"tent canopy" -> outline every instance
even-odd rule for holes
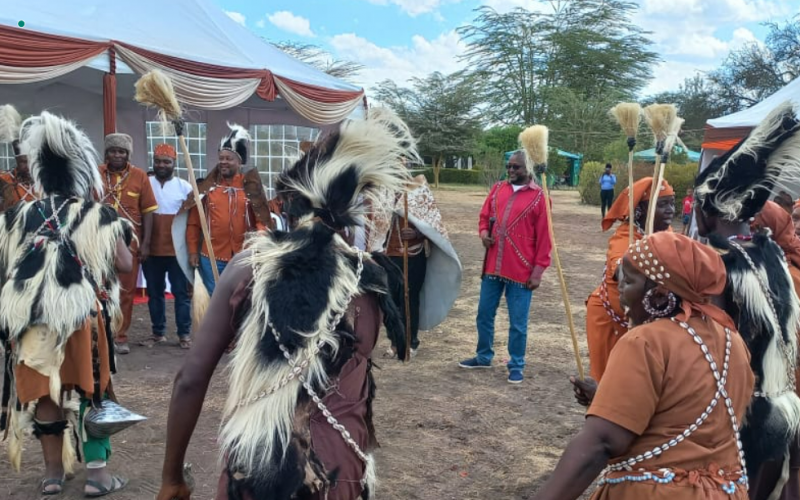
[[[722,151],[727,151],[737,144],[743,138],[774,109],[783,102],[790,100],[796,105],[800,105],[800,78],[797,78],[784,87],[760,102],[747,109],[725,116],[707,120],[702,149]]]
[[[229,109],[245,102],[254,94],[267,102],[281,97],[298,113],[314,123],[327,124],[339,122],[363,103],[364,90],[326,74],[289,56],[234,21],[208,0],[140,0],[136,2],[110,4],[99,0],[78,0],[71,2],[56,0],[38,0],[34,2],[18,2],[14,9],[4,9],[0,14],[0,84],[28,84],[56,79],[85,66],[113,74],[141,74],[152,69],[160,69],[171,76],[180,102],[196,108],[212,110]],[[25,21],[25,28],[17,27],[20,20]]]
[[[644,150],[633,154],[636,160],[655,163],[656,159],[656,153],[655,148]],[[675,145],[672,153],[686,153],[689,160],[693,162],[697,162],[700,160],[701,154],[698,152],[687,149],[685,149],[679,145]]]

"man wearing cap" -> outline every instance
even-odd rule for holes
[[[164,295],[166,290],[166,278],[169,277],[170,289],[175,301],[175,317],[180,347],[186,349],[190,348],[191,316],[191,305],[188,280],[178,263],[172,237],[172,223],[183,202],[192,192],[192,187],[188,182],[174,175],[176,151],[171,145],[161,143],[154,148],[153,174],[149,179],[158,207],[153,214],[153,225],[149,258],[142,264],[147,286],[149,311],[152,325],[152,337],[141,344],[149,347],[166,342],[166,307]]]
[[[134,259],[132,271],[119,275],[121,289],[120,300],[123,317],[123,324],[119,331],[115,333],[116,353],[125,354],[130,352],[127,335],[132,319],[133,303],[140,263],[146,261],[150,254],[153,214],[159,208],[146,172],[132,165],[129,160],[132,152],[132,139],[128,134],[112,133],[105,137],[105,163],[99,167],[104,186],[104,196],[102,201],[116,210],[119,215],[132,223],[138,240],[132,243],[131,250],[139,259]]]
[[[242,250],[246,232],[271,226],[269,211],[263,189],[255,171],[257,197],[247,193],[248,183],[247,175],[241,173],[241,167],[247,163],[247,150],[250,137],[246,130],[238,125],[229,125],[230,133],[222,139],[219,151],[218,164],[210,173],[199,190],[205,194],[202,200],[208,224],[217,271],[221,274],[234,255]],[[213,294],[215,283],[208,248],[202,234],[199,214],[192,197],[183,206],[190,209],[186,235],[190,266],[198,268],[204,284],[209,294]],[[254,201],[267,210],[264,217],[257,220]]]

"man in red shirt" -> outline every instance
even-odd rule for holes
[[[508,383],[521,383],[523,379],[529,310],[533,291],[539,287],[543,273],[550,264],[552,244],[548,229],[545,207],[545,196],[540,187],[536,185],[527,169],[524,151],[518,151],[509,160],[507,167],[508,176],[506,181],[498,182],[491,190],[480,213],[479,230],[486,251],[477,318],[478,340],[476,356],[458,363],[463,368],[489,368],[493,357],[494,321],[501,297],[505,291],[510,323],[508,348],[510,357]]]
[[[684,234],[686,234],[691,221],[691,218],[693,210],[694,199],[693,192],[693,188],[687,188],[686,195],[683,201],[682,216],[683,228]]]

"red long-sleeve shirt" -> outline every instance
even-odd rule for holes
[[[548,227],[544,202],[545,198],[542,189],[533,182],[515,191],[509,182],[501,181],[494,185],[485,201],[480,214],[479,231],[481,236],[489,233],[490,217],[495,217],[492,233],[495,242],[488,250],[485,262],[484,273],[489,276],[495,276],[524,285],[532,275],[539,279],[546,268],[550,266],[552,245]]]

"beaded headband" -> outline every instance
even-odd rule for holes
[[[628,252],[633,262],[646,277],[660,285],[665,285],[664,279],[670,279],[670,274],[666,271],[664,266],[660,263],[651,251],[646,240],[638,240],[629,248]]]

